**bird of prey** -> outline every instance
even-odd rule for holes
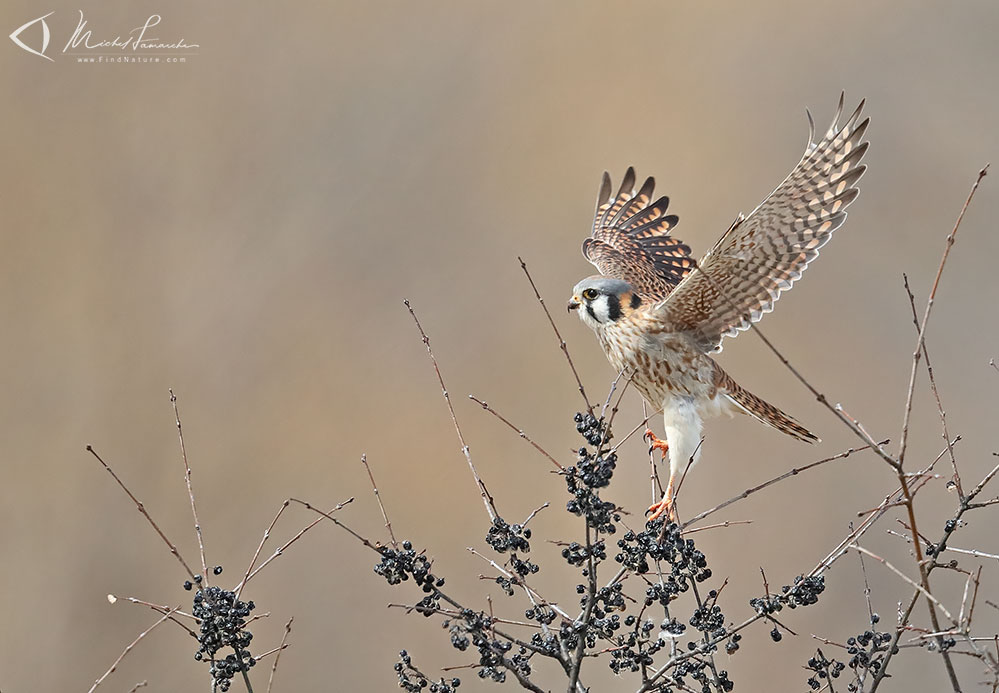
[[[740,411],[800,441],[817,442],[818,438],[787,414],[741,387],[709,354],[721,351],[723,338],[737,335],[770,312],[783,291],[788,291],[846,217],[846,209],[858,194],[857,184],[866,167],[860,163],[870,144],[863,139],[870,119],[861,119],[863,101],[842,125],[843,95],[829,129],[817,142],[810,113],[808,143],[803,156],[785,180],[748,216],[740,216],[698,263],[690,255],[690,249],[671,234],[679,218],[667,212],[669,197],[653,198],[654,180],[650,177],[636,191],[634,170],[629,168],[617,193],[612,195],[610,176],[604,172],[591,235],[582,243],[583,256],[601,272],[577,283],[567,307],[592,329],[612,366],[629,377],[654,410],[663,410],[666,440],[661,442],[648,431],[654,446],[669,458],[670,477],[662,500],[649,509],[654,519],[667,512],[674,520],[673,496],[679,472],[699,458],[703,418]]]

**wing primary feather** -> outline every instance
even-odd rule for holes
[[[597,204],[597,210],[599,210],[602,205],[608,203],[611,192],[611,181],[609,173],[610,172],[604,171],[600,189],[598,193]]]
[[[622,230],[633,233],[638,233],[638,228],[657,221],[662,218],[668,208],[670,200],[669,196],[661,196],[660,198],[632,216],[622,221],[620,225]]]
[[[789,290],[847,217],[847,208],[859,194],[857,183],[867,170],[861,162],[869,147],[864,138],[871,119],[862,119],[863,100],[842,124],[845,94],[841,93],[835,116],[825,135],[816,143],[814,119],[808,109],[809,139],[805,153],[786,179],[747,217],[740,216],[698,263],[689,262],[700,271],[688,271],[682,280],[655,308],[657,319],[663,319],[670,329],[687,332],[706,353],[720,351],[722,339],[747,329],[772,309],[782,293]]]
[[[621,219],[629,218],[644,208],[651,198],[655,185],[655,181],[653,177],[649,177],[645,181],[639,191],[635,193],[608,223],[611,226],[620,226]]]
[[[841,91],[840,97],[835,115],[823,139],[833,139],[839,130],[838,124],[842,114],[845,102],[845,92]]]
[[[598,195],[592,232],[582,245],[583,256],[605,276],[620,278],[630,283],[641,298],[650,304],[660,301],[680,282],[693,266],[689,248],[669,234],[678,221],[677,215],[666,215],[670,200],[665,195],[652,202],[655,186],[655,178],[645,178],[639,189],[635,188],[636,177],[634,168],[629,166],[618,188],[613,188],[609,173],[604,173]]]

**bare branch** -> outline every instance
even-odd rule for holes
[[[92,454],[112,477],[122,490],[126,493],[136,506],[139,511],[146,519],[167,546],[169,547],[170,551],[181,564],[191,579],[194,580],[195,576],[194,573],[180,554],[176,547],[167,537],[151,517],[144,506],[120,479],[113,470],[101,457],[94,449],[91,445],[87,445],[86,450]]]
[[[358,538],[366,545],[378,552],[377,548],[338,520],[332,517],[331,513],[340,510],[355,499],[351,497],[337,505],[328,512],[323,512],[303,501],[290,497],[287,502],[294,502],[300,504],[322,516],[303,528],[287,542],[280,547],[258,567],[250,572],[239,586],[241,591],[243,586],[269,564],[303,536],[307,532],[315,526],[324,518],[328,519]]]
[[[449,394],[442,377],[440,369],[431,347],[430,341],[409,301],[403,301],[415,322],[434,368],[455,429],[459,440],[462,452],[471,471],[483,502],[491,521],[495,521],[498,514],[496,510],[494,501],[480,477],[472,461],[469,447],[466,443],[454,411]]]
[[[521,267],[529,282],[539,303],[540,303],[559,342],[559,347],[563,352],[567,360],[587,409],[590,414],[593,414],[593,408],[585,392],[585,389],[569,354],[565,340],[562,337],[535,283],[528,270],[525,262],[522,258],[518,257]]]
[[[381,499],[378,488],[373,476],[370,466],[367,461],[365,453],[361,455],[361,461],[366,470],[372,486],[373,492],[380,510],[386,527],[388,531],[393,548],[398,549],[398,545],[392,527]]]
[[[274,678],[279,661],[281,652],[287,647],[287,639],[290,634],[292,625],[294,618],[292,617],[285,625],[284,633],[280,644],[277,650],[268,680],[267,693],[271,693]]]
[[[908,430],[912,407],[912,401],[918,364],[923,348],[927,323],[931,313],[939,283],[951,249],[955,241],[956,235],[965,213],[981,181],[987,173],[990,164],[986,164],[979,172],[975,181],[959,214],[952,230],[946,239],[946,243],[937,272],[928,297],[925,310],[919,327],[916,346],[913,353],[913,359],[902,426],[899,452],[897,457],[899,466],[903,465],[908,439]]]
[[[882,557],[857,544],[853,544],[849,547],[868,555],[884,565],[902,579],[914,587],[928,599],[934,605],[941,610],[946,617],[953,623],[957,624],[953,617],[942,603],[921,585],[910,578]]]
[[[170,399],[173,408],[183,462],[185,467],[185,479],[190,501],[199,548],[204,585],[209,586],[209,573],[207,566],[202,531],[198,516],[191,479],[191,469],[187,456],[177,402],[177,398],[172,389],[169,389]]]
[[[123,651],[110,667],[102,676],[98,678],[88,692],[91,693],[102,684],[105,679],[112,674],[123,659],[143,638],[167,620],[173,612],[173,609],[164,615],[148,628],[137,636]]]
[[[788,471],[755,487],[750,488],[722,503],[700,513],[681,525],[681,529],[685,529],[691,525],[718,511],[735,503],[757,492],[792,476],[829,462],[846,458],[853,454],[870,448],[870,445],[857,448],[851,448],[838,454]],[[884,445],[889,441],[882,441],[879,445]]]
[[[565,468],[550,454],[530,438],[526,434],[523,429],[517,427],[504,417],[497,412],[484,401],[479,399],[473,395],[469,394],[468,396],[470,400],[480,405],[482,409],[488,412],[498,419],[508,427],[517,433],[519,437],[527,442],[556,466],[559,470],[564,472]]]

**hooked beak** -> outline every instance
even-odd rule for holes
[[[567,308],[568,312],[571,312],[577,309],[581,306],[581,302],[574,296],[568,303]]]

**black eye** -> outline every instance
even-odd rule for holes
[[[596,290],[592,288],[587,288],[582,293],[582,297],[587,300],[591,301],[597,298],[598,294]]]

